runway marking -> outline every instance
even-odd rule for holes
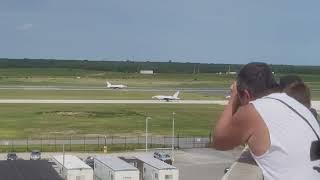
[[[59,99],[61,100],[41,99],[42,100],[36,99],[0,99],[0,104],[209,104],[226,105],[228,101],[224,100],[184,100],[172,101],[166,102],[168,101],[150,100],[65,100]],[[318,111],[320,111],[320,101],[312,101],[312,107],[314,108]]]

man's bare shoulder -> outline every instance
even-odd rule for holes
[[[234,114],[234,118],[239,121],[251,121],[258,117],[259,115],[253,104],[250,103],[250,104],[245,105],[238,108],[237,112]]]
[[[247,129],[248,133],[251,134],[254,132],[257,127],[260,127],[261,119],[261,117],[255,108],[253,104],[246,104],[248,105],[241,106],[233,116],[234,122],[235,123],[240,126]]]
[[[238,110],[235,116],[237,122],[238,120],[239,124],[245,124],[247,127],[248,139],[246,139],[246,141],[250,148],[253,153],[258,156],[263,154],[269,149],[270,145],[269,131],[264,121],[258,112],[255,108],[253,104],[248,104],[238,109]],[[246,127],[241,127],[244,128]]]

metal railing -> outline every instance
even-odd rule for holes
[[[261,169],[260,169],[251,155],[248,148],[245,148],[237,161],[232,165],[227,173],[223,176],[222,180],[263,180],[263,175]]]
[[[35,149],[39,150],[43,152],[61,152],[64,144],[64,151],[75,152],[94,152],[103,151],[104,148],[107,147],[109,151],[125,151],[130,150],[141,149],[145,148],[145,143],[146,141],[145,136],[89,136],[70,136],[66,137],[53,137],[45,138],[41,137],[37,138],[15,139],[7,140],[0,140],[0,152],[28,152]],[[202,136],[180,137],[174,137],[174,148],[205,148],[209,146],[210,140],[210,136],[206,137]],[[148,142],[148,148],[167,148],[172,146],[173,138],[169,136],[150,136],[147,138]]]

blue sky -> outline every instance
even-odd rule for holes
[[[135,60],[195,62],[214,63],[245,63],[253,61],[262,61],[274,64],[293,64],[320,65],[320,1],[312,0],[307,1],[295,0],[271,0],[265,1],[243,0],[153,0],[6,0],[0,0],[0,57],[15,58],[43,58],[109,60]]]

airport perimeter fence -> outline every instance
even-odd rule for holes
[[[67,152],[103,152],[130,151],[134,150],[145,149],[146,145],[146,136],[89,136],[70,136],[68,137],[63,137],[31,138],[22,139],[0,140],[0,152],[29,152],[33,150],[39,150],[42,152],[62,152],[63,150]],[[171,148],[174,140],[174,146],[176,149],[197,148],[204,148],[208,147],[211,142],[211,138],[210,135],[205,137],[203,136],[180,137],[178,136],[173,138],[169,136],[148,136],[147,141],[148,147],[149,149],[156,148]]]

